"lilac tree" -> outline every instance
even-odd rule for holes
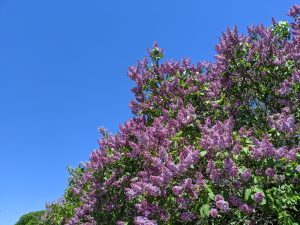
[[[272,27],[250,26],[246,35],[239,34],[237,28],[229,29],[221,37],[216,48],[215,63],[201,62],[193,65],[190,60],[174,61],[163,60],[163,51],[155,42],[153,49],[149,50],[149,57],[139,61],[136,67],[129,67],[128,76],[137,84],[132,90],[136,98],[129,103],[134,117],[121,126],[118,134],[112,135],[101,129],[102,137],[99,141],[99,149],[92,152],[89,162],[71,171],[69,186],[62,201],[48,205],[48,210],[44,217],[44,224],[114,224],[123,225],[128,224],[143,225],[166,224],[265,224],[269,223],[296,224],[300,221],[300,146],[299,142],[300,132],[300,6],[296,5],[291,8],[288,13],[293,20],[289,23],[285,21],[276,22],[274,18]]]

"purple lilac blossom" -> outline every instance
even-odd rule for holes
[[[248,205],[244,203],[245,204],[241,204],[239,208],[241,211],[242,212],[247,214],[250,213],[251,209]]]
[[[269,177],[273,177],[275,174],[275,170],[272,168],[267,168],[265,172],[265,174]]]
[[[251,178],[252,174],[250,169],[246,169],[241,175],[242,180],[246,182],[248,182]]]
[[[211,217],[216,218],[218,215],[218,210],[216,208],[212,208],[210,211],[210,213],[209,213]]]
[[[227,212],[229,209],[229,203],[226,201],[222,200],[218,200],[217,202],[216,200],[216,204],[217,208],[218,208],[224,212]]]
[[[270,186],[288,182],[292,184],[299,182],[296,174],[292,178],[283,174],[276,174],[275,168],[280,172],[294,165],[300,146],[296,147],[293,140],[299,125],[297,113],[300,103],[300,94],[297,90],[300,80],[300,73],[297,67],[300,61],[299,45],[300,35],[300,6],[293,6],[288,14],[296,19],[289,26],[291,36],[289,40],[281,40],[273,34],[271,29],[262,25],[248,27],[248,35],[239,35],[236,27],[223,33],[219,43],[216,47],[216,62],[192,64],[190,59],[165,61],[156,64],[147,59],[139,60],[137,66],[129,68],[128,75],[136,84],[132,91],[136,98],[129,103],[135,117],[120,125],[120,132],[114,135],[101,128],[102,137],[99,141],[99,148],[91,153],[89,161],[85,164],[82,174],[73,177],[71,193],[80,200],[80,204],[73,208],[73,215],[65,224],[96,224],[91,215],[97,215],[97,209],[102,208],[111,217],[119,204],[126,204],[134,214],[127,218],[115,218],[117,224],[131,223],[152,225],[157,224],[167,224],[171,216],[164,202],[157,206],[157,199],[167,199],[171,193],[176,201],[172,209],[183,221],[192,221],[197,218],[192,212],[201,195],[199,193],[207,187],[217,190],[225,189],[230,192],[228,202],[220,194],[215,197],[215,208],[210,209],[210,216],[214,218],[218,217],[218,210],[230,213],[229,207],[238,207],[242,212],[247,214],[254,211],[251,206],[242,202],[239,194],[249,187],[253,171],[259,177],[259,181]],[[271,81],[277,84],[268,94],[266,99],[257,93],[261,91],[260,85],[264,86],[271,76],[267,70],[262,72],[260,68],[272,68]],[[243,49],[243,59],[250,65],[251,69],[235,67],[235,71],[230,70],[236,57],[236,51]],[[251,113],[256,116],[256,110],[264,114],[271,114],[268,118],[259,118],[259,122],[250,121],[244,110],[255,101]],[[164,52],[155,42],[154,50],[149,51],[151,61]],[[295,67],[284,76],[273,69],[285,70],[288,63]],[[253,195],[253,200],[258,203],[264,199],[263,193],[258,192]],[[275,164],[274,168],[266,168],[264,160],[271,161]],[[281,132],[275,141],[271,134],[275,130]],[[249,167],[236,178],[239,168],[244,168]],[[240,90],[236,97],[231,92],[236,88]],[[123,193],[127,195],[126,203],[122,203]],[[280,159],[284,159],[281,163],[282,169],[276,165]],[[65,201],[59,207],[69,206]],[[295,172],[300,172],[298,165]]]
[[[255,202],[261,202],[262,201],[264,197],[262,193],[261,192],[257,192],[253,195],[255,196],[253,197]]]
[[[149,220],[148,218],[141,216],[137,216],[139,217],[135,217],[134,222],[135,225],[157,225],[157,223],[153,220]]]

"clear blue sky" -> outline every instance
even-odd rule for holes
[[[203,0],[169,1],[155,0],[150,1],[132,0],[127,1],[121,0],[91,0],[87,1],[71,0],[0,0],[0,225],[13,225],[22,214],[43,209],[46,202],[52,201],[62,196],[67,183],[68,174],[66,169],[67,165],[77,166],[80,161],[86,161],[91,151],[97,147],[98,127],[104,126],[114,133],[118,130],[118,125],[131,117],[128,104],[132,96],[130,90],[133,85],[126,75],[128,66],[135,65],[137,59],[145,56],[147,47],[152,47],[153,41],[157,41],[165,50],[165,57],[179,59],[184,56],[192,58],[194,62],[200,60],[212,60],[215,45],[221,32],[228,26],[238,25],[240,31],[245,32],[247,25],[261,23],[270,25],[272,16],[280,20],[287,19],[286,13],[289,7],[298,1],[284,0]]]

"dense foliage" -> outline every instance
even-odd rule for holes
[[[41,218],[45,212],[46,211],[39,211],[35,212],[31,212],[26,214],[22,216],[21,217],[17,223],[14,225],[38,225],[41,219]]]
[[[290,23],[286,21],[276,22],[273,18],[273,25],[267,28],[262,25],[248,27],[247,35],[239,34],[237,28],[229,29],[222,36],[216,48],[216,61],[212,63],[202,62],[195,65],[187,58],[179,62],[162,60],[163,50],[156,44],[149,52],[150,58],[139,61],[137,67],[130,67],[128,75],[137,84],[132,90],[136,98],[129,103],[135,117],[120,126],[120,132],[112,136],[101,128],[102,138],[99,142],[99,148],[91,153],[90,160],[85,164],[71,171],[70,183],[63,199],[56,203],[50,204],[44,220],[44,224],[116,224],[120,225],[129,224],[143,225],[168,224],[298,224],[300,220],[300,142],[300,5],[291,8],[288,14],[293,19]]]

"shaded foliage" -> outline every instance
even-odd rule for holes
[[[26,214],[22,216],[21,217],[17,223],[14,225],[38,225],[40,222],[42,216],[44,215],[45,211],[39,211],[35,212],[31,212]]]

